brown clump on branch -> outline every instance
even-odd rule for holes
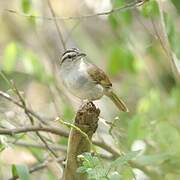
[[[68,145],[67,154],[67,159],[65,168],[63,176],[63,180],[86,180],[88,176],[80,174],[76,172],[78,167],[80,166],[80,162],[78,162],[77,156],[85,152],[90,152],[90,146],[91,146],[87,138],[80,132],[73,128],[72,128],[70,132]],[[79,109],[76,115],[74,125],[79,128],[85,133],[86,133],[89,139],[91,140],[92,136],[95,132],[98,126],[98,119],[100,112],[92,102],[88,102]]]

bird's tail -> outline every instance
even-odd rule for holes
[[[128,108],[127,107],[123,101],[114,93],[112,89],[108,89],[110,90],[107,90],[106,95],[110,98],[120,111],[129,112]]]

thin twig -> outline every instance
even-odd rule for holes
[[[165,51],[167,55],[170,62],[171,67],[172,69],[173,74],[174,72],[175,80],[177,80],[179,83],[180,81],[180,70],[176,63],[175,59],[174,58],[173,52],[170,45],[167,32],[166,31],[165,21],[162,7],[162,2],[159,0],[157,1],[158,3],[160,15],[160,24],[162,33],[162,37],[161,35],[163,42],[164,46],[166,50]]]
[[[23,107],[25,113],[29,119],[32,125],[34,125],[34,119],[33,118],[27,110],[27,108],[26,103],[24,99],[17,88],[13,81],[12,82],[12,87],[14,90],[14,91],[18,97]]]
[[[46,160],[42,163],[38,164],[35,166],[29,169],[29,173],[32,173],[47,167],[49,163],[53,162],[54,160],[55,159],[49,159],[51,160]],[[58,157],[56,160],[58,163],[62,163],[65,159],[65,157]]]
[[[130,10],[143,5],[145,3],[149,1],[150,0],[137,0],[137,1],[129,3],[123,6],[107,11],[94,14],[84,15],[75,16],[65,17],[58,17],[60,16],[50,17],[38,16],[32,15],[21,13],[17,11],[10,9],[4,9],[4,11],[18,15],[30,18],[33,18],[47,20],[75,20],[82,19],[93,18],[99,16],[106,16],[110,14],[123,12],[129,10]]]
[[[42,149],[46,149],[46,146],[43,144],[31,143],[23,141],[18,141],[16,142],[12,141],[8,141],[8,143],[11,143],[18,146],[26,147],[30,147]],[[67,147],[62,145],[61,145],[52,144],[48,146],[52,147],[50,148],[56,151],[59,151],[66,152]]]
[[[10,129],[0,128],[0,134],[9,135],[13,136],[13,135],[26,132],[36,132],[38,131],[47,132],[61,136],[66,137],[70,136],[69,135],[69,133],[68,132],[56,127],[52,126],[41,126],[43,125],[39,126],[36,125],[32,126],[27,126],[15,128]]]
[[[44,144],[30,143],[23,141],[14,141],[10,140],[12,141],[7,141],[7,143],[11,143],[17,146],[24,147],[28,147],[26,148],[31,147],[41,149],[46,149],[46,146]],[[67,147],[62,145],[52,144],[50,144],[51,149],[55,150],[53,151],[57,151],[66,152],[67,151]],[[111,160],[115,158],[114,157],[113,155],[109,155],[98,153],[98,155],[102,158],[107,160]]]
[[[30,121],[33,126],[34,124],[34,120],[32,116],[27,110],[27,108],[26,103],[24,99],[17,88],[13,81],[10,81],[1,71],[1,74],[4,79],[12,89],[14,92],[18,97],[20,101],[22,106],[23,106],[24,111]],[[54,151],[50,148],[48,144],[44,139],[39,132],[36,132],[36,134],[44,144],[48,150],[52,153],[53,156],[57,158],[58,157]]]
[[[59,128],[50,126],[51,127],[33,126],[27,126],[29,127],[18,128],[8,129],[0,128],[0,134],[9,135],[13,135],[26,132],[36,132],[38,131],[49,132],[60,136],[67,137],[70,135],[67,132],[60,129]],[[137,168],[143,171],[144,172],[148,175],[152,177],[156,177],[159,175],[153,170],[147,169],[146,167],[136,163],[137,162],[131,161],[129,163],[133,168]],[[120,156],[120,153],[112,147],[111,146],[101,142],[95,141],[93,141],[93,145],[94,144],[109,152],[113,154],[116,158]]]
[[[106,151],[111,153],[112,154],[114,158],[116,158],[120,156],[120,152],[119,151],[115,149],[111,146],[107,144],[103,141],[94,140],[93,143],[95,145],[101,147],[101,148],[106,150]]]
[[[51,152],[54,157],[57,158],[58,156],[51,147],[50,145],[49,147],[49,145],[46,141],[41,135],[39,132],[36,132],[37,135],[44,144],[47,149],[47,151],[48,149],[50,153]]]
[[[19,103],[6,93],[2,91],[0,91],[0,96],[10,101],[11,102],[12,102],[16,105],[22,108],[25,108],[22,106],[23,105]],[[93,141],[94,144],[101,147],[102,148],[113,154],[113,153],[117,155],[117,153],[111,149],[111,147],[107,145],[107,146],[103,143],[99,141]],[[47,124],[46,121],[45,121],[38,116],[37,117],[36,113],[31,110],[27,108],[27,111],[32,115],[38,119],[42,122],[44,122],[44,124]],[[56,128],[56,130],[59,132],[60,131],[60,134],[58,135],[62,136],[67,137],[69,136],[69,134],[67,131],[63,131],[60,129]],[[54,132],[53,130],[56,127],[51,127],[53,128],[52,131],[53,134]],[[51,129],[51,128],[49,129],[50,131]],[[56,131],[55,135],[57,133]],[[43,129],[42,131],[44,131]],[[48,130],[47,131],[48,133]],[[61,132],[62,131],[62,134]],[[10,134],[11,136],[11,133]]]
[[[54,161],[54,159],[51,159],[47,160],[43,160],[45,161],[34,166],[29,169],[29,173],[33,173],[42,169],[46,168],[48,165],[50,163]],[[56,160],[57,163],[62,163],[65,159],[65,157],[58,157]],[[9,179],[7,180],[15,180],[19,178],[18,176],[15,176]]]
[[[154,37],[153,31],[152,33],[149,28],[144,24],[141,18],[137,13],[135,16],[135,17],[139,23],[144,29],[146,32],[147,30],[147,33],[153,37]],[[156,40],[156,37],[155,38]]]
[[[162,38],[161,40],[161,35],[160,35],[158,30],[155,24],[153,19],[151,17],[151,21],[155,34],[159,41],[162,48],[167,56],[168,56],[168,53],[166,47],[165,48]]]
[[[11,102],[19,107],[23,109],[24,108],[23,105],[16,100],[14,99],[8,94],[2,91],[0,91],[0,96]],[[37,119],[44,124],[46,124],[47,126],[48,122],[44,120],[44,118],[41,117],[36,113],[30,109],[28,108],[26,108],[27,112],[29,113]],[[45,118],[45,119],[52,120],[54,119],[52,118]]]
[[[49,9],[50,9],[52,16],[53,16],[53,20],[55,24],[58,34],[60,40],[63,47],[64,52],[66,50],[66,46],[64,41],[63,36],[60,29],[58,25],[57,19],[55,18],[56,16],[51,4],[50,0],[47,0]]]
[[[16,128],[12,129],[8,129],[0,128],[0,134],[9,135],[13,135],[26,132],[39,132],[37,131],[49,132],[60,136],[67,137],[69,136],[69,134],[68,132],[56,127],[50,126],[30,126],[28,127]],[[93,143],[94,144],[100,147],[108,152],[110,152],[113,156],[115,158],[120,156],[120,153],[111,146],[103,142],[97,141],[92,141]],[[134,162],[131,163],[132,166],[140,169],[146,173],[146,174],[151,175],[153,173],[153,177],[154,176],[157,174],[154,172],[149,171],[146,167],[142,166],[139,165]],[[5,96],[5,98],[11,101],[11,99],[9,99],[9,94],[7,97],[7,94],[1,91],[0,90],[0,95]]]
[[[68,33],[67,38],[65,40],[66,45],[68,41],[72,34],[73,31],[74,33],[74,31],[78,26],[81,22],[79,19],[75,24],[74,26],[73,24],[73,26]]]

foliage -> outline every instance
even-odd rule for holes
[[[29,174],[27,166],[23,165],[12,165],[12,171],[13,177],[19,177],[20,180],[29,180],[30,178],[29,179]]]
[[[79,160],[83,161],[82,162],[82,164],[77,170],[78,173],[87,173],[90,180],[91,179],[96,180],[101,179],[115,180],[119,178],[119,179],[123,179],[123,176],[116,170],[119,168],[125,165],[128,165],[128,162],[133,159],[138,155],[139,151],[133,151],[135,152],[130,152],[118,158],[114,161],[107,167],[104,167],[101,161],[98,157],[94,156],[93,157],[91,153],[83,153],[83,154],[78,156]]]
[[[22,62],[24,66],[24,71],[29,74],[35,77],[35,79],[40,80],[38,81],[49,83],[52,78],[51,78],[49,74],[45,72],[45,68],[41,62],[40,61],[38,56],[34,53],[29,50],[25,49],[15,42],[11,42],[6,46],[4,54],[3,69],[5,72],[10,73],[15,69],[15,65],[19,62],[17,61],[22,61]]]

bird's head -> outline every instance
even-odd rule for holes
[[[70,62],[75,61],[81,58],[82,57],[86,56],[86,54],[85,53],[81,53],[77,48],[72,48],[67,50],[62,54],[61,59],[61,63],[60,61],[61,64],[65,62]]]

